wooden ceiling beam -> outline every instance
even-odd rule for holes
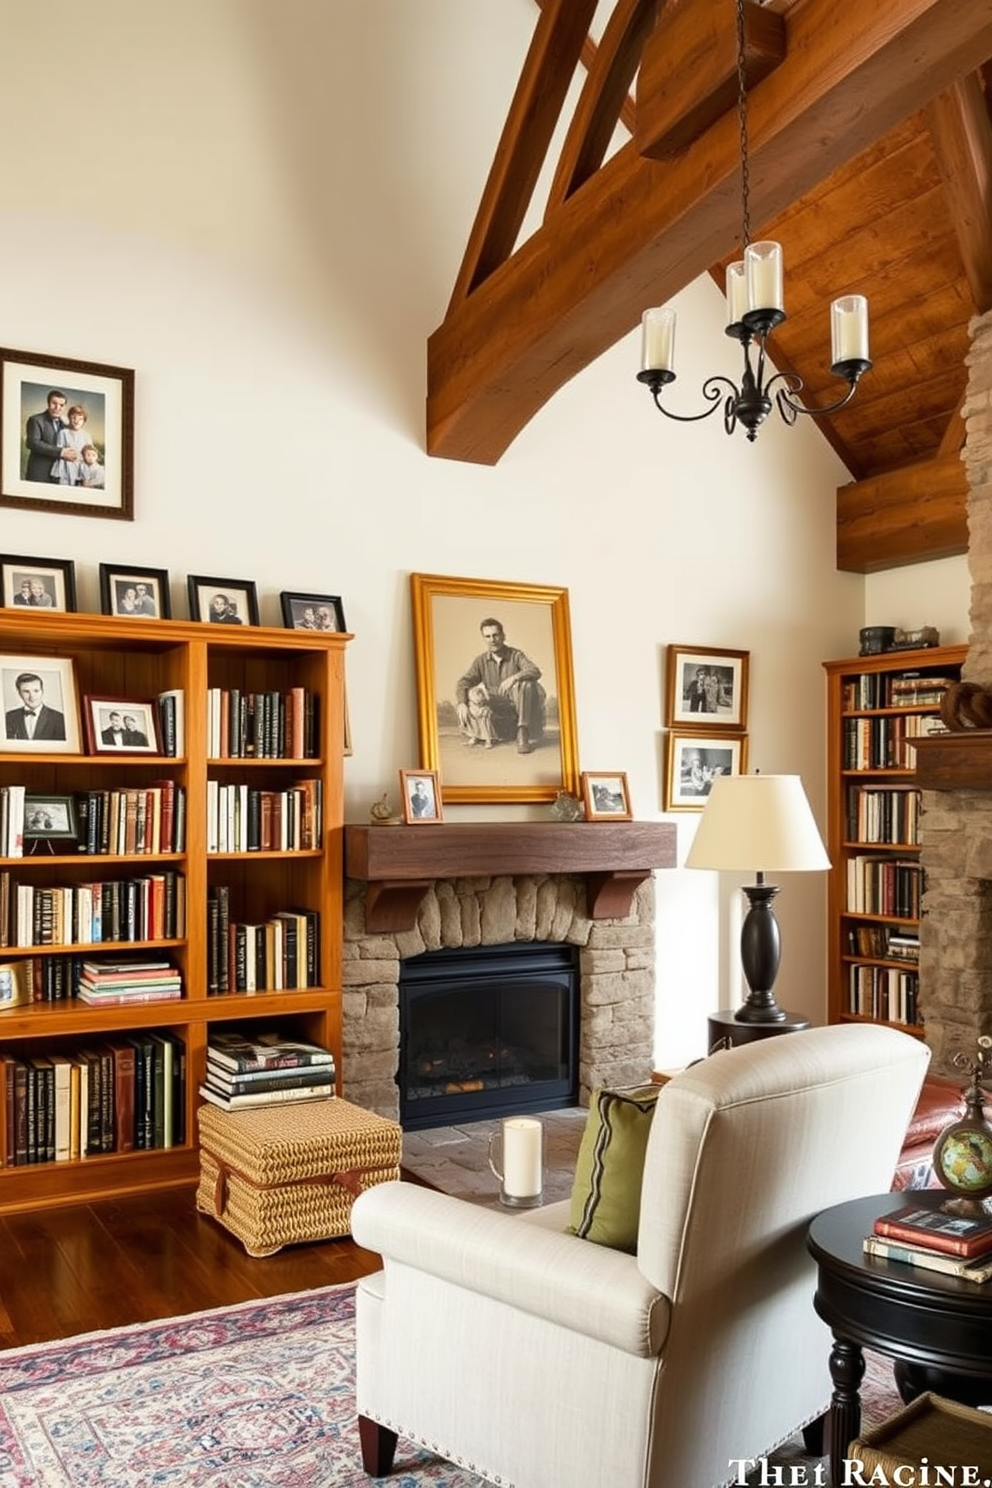
[[[984,315],[992,306],[992,129],[980,74],[975,71],[929,102],[926,112],[938,168],[943,181],[959,241],[963,262],[977,310]]]
[[[641,159],[632,145],[623,147],[532,236],[453,307],[428,342],[427,449],[433,455],[493,464],[552,393],[630,330],[646,305],[669,299],[728,252],[738,228],[739,125],[734,113],[721,117],[681,155],[663,163]],[[753,218],[767,221],[920,106],[973,68],[976,58],[992,55],[992,0],[949,6],[942,0],[863,0],[856,6],[838,7],[834,0],[807,0],[787,16],[788,53],[783,63],[748,96]],[[559,7],[546,0],[543,18]]]
[[[968,553],[967,474],[959,453],[949,453],[837,489],[837,569],[844,571],[867,573]]]

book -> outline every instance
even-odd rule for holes
[[[992,1256],[970,1260],[905,1242],[893,1240],[872,1234],[864,1238],[864,1251],[867,1255],[981,1283],[992,1280]]]
[[[233,1029],[212,1029],[209,1036],[208,1055],[214,1063],[238,1072],[286,1067],[333,1064],[334,1058],[332,1052],[314,1043],[284,1039],[273,1033],[263,1033],[253,1037]]]
[[[206,1082],[220,1093],[232,1096],[262,1092],[297,1089],[335,1084],[336,1071],[333,1065],[312,1066],[260,1071],[251,1071],[238,1075],[214,1065],[208,1055],[206,1070]]]
[[[971,1218],[940,1210],[909,1205],[879,1217],[874,1221],[873,1232],[882,1237],[919,1245],[948,1254],[970,1259],[992,1252],[992,1215],[981,1218]]]
[[[208,1084],[200,1084],[199,1094],[209,1102],[227,1111],[254,1108],[277,1104],[335,1099],[335,1090],[332,1081],[320,1085],[303,1087],[281,1091],[268,1091],[230,1096]]]

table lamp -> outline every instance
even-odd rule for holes
[[[781,953],[780,930],[770,902],[780,892],[777,886],[765,883],[765,872],[823,871],[831,867],[799,776],[751,774],[715,778],[685,865],[690,868],[756,873],[756,884],[742,886],[750,905],[741,929],[741,962],[750,993],[734,1017],[742,1023],[776,1023],[788,1016],[777,1004],[773,990]]]

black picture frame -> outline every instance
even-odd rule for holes
[[[187,575],[187,583],[190,618],[195,621],[258,626],[260,622],[256,582],[252,580],[194,575]],[[222,613],[217,604],[221,598],[227,602],[228,610]]]
[[[25,840],[57,840],[78,838],[78,822],[76,802],[72,795],[54,793],[25,795],[24,806],[24,822],[23,835]]]
[[[134,521],[134,370],[95,362],[0,348],[0,505],[84,516]],[[97,455],[86,482],[75,476],[85,457],[81,452],[88,444]],[[84,443],[68,442],[77,431],[68,415],[76,408],[84,412],[77,432]],[[52,397],[60,399],[58,434],[51,423]],[[75,460],[57,455],[60,447],[79,451]],[[62,477],[51,471],[65,468]]]
[[[27,615],[36,610],[70,612],[76,612],[76,595],[75,566],[73,560],[34,556],[1,554],[0,559],[0,605],[19,609]]]
[[[168,570],[115,563],[100,563],[99,568],[101,610],[102,614],[132,618],[171,619],[170,580]],[[128,590],[134,590],[133,600],[127,602]]]
[[[284,627],[297,630],[344,633],[347,629],[341,597],[333,595],[284,591],[279,594]],[[333,624],[321,623],[322,611],[332,619]],[[307,610],[313,612],[312,624],[306,618]]]

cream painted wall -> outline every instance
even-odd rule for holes
[[[639,348],[634,332],[560,392],[492,469],[426,458],[424,451],[425,340],[442,316],[537,10],[524,0],[168,0],[94,0],[85,8],[49,0],[44,26],[70,43],[71,67],[39,63],[39,17],[21,0],[0,0],[0,342],[10,348],[136,368],[136,522],[129,524],[1,509],[2,550],[75,559],[81,609],[98,609],[97,565],[104,559],[169,568],[176,612],[184,615],[187,572],[256,579],[265,623],[277,624],[280,589],[341,592],[354,638],[348,662],[354,754],[346,765],[347,815],[355,821],[418,755],[408,578],[411,571],[566,585],[570,593],[581,766],[627,770],[637,817],[662,815],[665,645],[737,646],[751,652],[750,764],[802,775],[821,821],[825,781],[822,658],[854,653],[870,595],[882,584],[834,571],[834,488],[848,477],[810,420],[791,431],[769,424],[753,447],[717,426],[663,422],[634,380]],[[658,1063],[672,1066],[704,1052],[706,1012],[737,1003],[738,887],[681,868],[658,876]],[[824,1014],[824,880],[795,876],[778,900],[785,948],[779,991],[784,1003],[821,1021]],[[679,294],[679,369],[672,405],[692,412],[706,374],[737,371],[717,291],[707,279]],[[917,611],[925,570],[911,569],[878,606]],[[952,576],[918,621],[950,626],[959,582]],[[679,812],[679,861],[685,858],[697,817]]]

